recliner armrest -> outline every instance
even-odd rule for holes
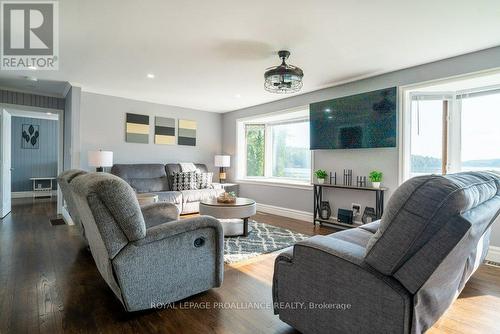
[[[156,203],[148,204],[141,207],[141,210],[146,224],[146,228],[150,228],[161,224],[179,219],[179,210],[174,204],[165,202],[158,202]]]
[[[345,260],[356,265],[360,265],[363,261],[366,249],[356,244],[342,240],[320,235],[317,235],[297,243],[294,248],[293,256],[300,256],[301,251],[300,248],[305,247],[315,249],[329,254]]]
[[[215,218],[208,216],[201,216],[192,218],[168,222],[147,229],[145,238],[130,243],[135,246],[140,246],[164,239],[178,234],[190,232],[205,228],[212,228],[216,230],[216,234],[223,240],[223,231],[220,222]]]

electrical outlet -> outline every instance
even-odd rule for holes
[[[357,203],[352,203],[351,207],[353,212],[353,216],[358,216],[360,213],[361,209],[361,205]]]

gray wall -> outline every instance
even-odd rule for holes
[[[32,183],[28,178],[35,177],[55,177],[57,173],[58,147],[58,122],[54,120],[41,119],[12,116],[12,166],[13,170],[12,175],[12,192],[28,191],[32,191]],[[39,149],[25,149],[21,148],[21,136],[23,124],[39,125]]]
[[[310,104],[310,103],[387,87],[407,85],[500,67],[500,47],[481,51],[410,68],[362,80],[304,94],[261,105],[223,114],[223,152],[234,156],[236,149],[236,121],[240,118],[273,112]],[[340,172],[345,168],[352,168],[356,175],[366,175],[371,169],[381,169],[384,173],[384,179],[383,184],[391,189],[390,194],[398,185],[398,148],[389,149],[329,150],[314,152],[314,169],[320,168]],[[312,190],[295,189],[258,185],[240,184],[240,195],[254,198],[257,202],[299,210],[312,212]],[[375,200],[369,195],[354,191],[345,190],[327,198],[334,204],[335,210],[339,207],[350,207],[352,202],[373,206]],[[498,222],[492,236],[492,243],[500,246],[500,227]],[[235,165],[228,172],[230,178],[234,177]]]
[[[221,150],[221,114],[145,102],[85,92],[82,92],[80,110],[80,129],[81,147],[80,156],[82,168],[89,169],[87,155],[88,151],[100,149],[114,151],[114,163],[158,163],[181,162],[198,162],[207,164],[210,170],[216,170],[213,166],[214,155],[219,154]],[[172,117],[197,121],[197,145],[193,147],[189,146],[169,145],[160,145],[154,144],[154,116]],[[125,116],[126,112],[141,114],[146,114],[150,116],[150,127],[149,144],[125,143]]]

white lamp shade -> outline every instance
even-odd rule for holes
[[[228,155],[216,155],[214,161],[214,163],[215,167],[230,167],[230,156]]]
[[[113,166],[113,152],[109,151],[89,151],[88,154],[88,160],[89,166],[96,167],[109,167]]]

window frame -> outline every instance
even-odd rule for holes
[[[304,106],[296,108],[290,109],[284,111],[251,117],[237,120],[237,137],[236,141],[237,151],[242,153],[237,155],[237,166],[236,181],[240,183],[259,184],[282,186],[294,188],[311,188],[311,184],[313,169],[313,151],[309,150],[310,168],[309,178],[306,180],[301,180],[290,178],[272,176],[273,158],[272,127],[281,124],[289,124],[305,122],[309,122],[309,106]],[[249,125],[264,125],[265,142],[264,147],[264,176],[247,176],[247,148],[246,127]],[[287,117],[301,111],[306,114],[299,117]],[[277,120],[265,120],[276,118],[280,118]]]
[[[400,157],[399,182],[402,183],[411,178],[410,174],[411,162],[411,131],[412,103],[417,95],[422,100],[442,100],[448,102],[447,117],[443,119],[444,125],[443,130],[443,144],[446,142],[447,157],[443,157],[443,163],[446,158],[446,164],[443,169],[443,174],[460,172],[462,168],[461,154],[462,136],[462,100],[470,96],[477,95],[485,95],[494,94],[500,90],[500,85],[495,85],[454,91],[438,92],[415,92],[410,88],[401,92],[402,95],[400,108],[401,112],[400,117],[401,121],[400,130],[402,134],[400,138]]]

